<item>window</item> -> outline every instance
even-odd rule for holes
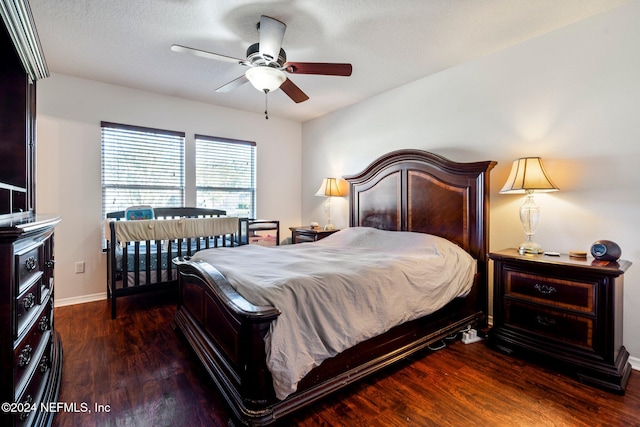
[[[118,124],[102,122],[102,182],[103,218],[110,212],[123,210],[132,205],[150,205],[156,207],[178,207],[184,205],[184,190],[185,186],[184,169],[184,149],[185,133]]]
[[[255,142],[196,135],[196,194],[198,206],[225,210],[227,215],[251,218],[255,218],[255,194],[256,146]]]

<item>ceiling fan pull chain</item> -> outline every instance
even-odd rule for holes
[[[268,89],[264,89],[265,95],[265,119],[267,120],[269,119],[268,114],[268,94],[269,90]]]

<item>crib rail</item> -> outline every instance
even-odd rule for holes
[[[112,319],[117,317],[117,298],[137,293],[177,287],[177,269],[170,261],[175,257],[191,256],[201,250],[236,245],[236,232],[221,233],[208,236],[188,237],[181,237],[169,239],[155,239],[128,241],[119,241],[116,235],[116,222],[124,218],[124,210],[107,214],[108,221],[108,233],[106,250],[107,254],[107,294],[111,301]],[[155,208],[154,213],[157,219],[202,218],[221,217],[226,214],[224,210],[196,208]]]

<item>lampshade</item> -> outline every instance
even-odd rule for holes
[[[255,67],[252,67],[247,70],[245,74],[247,78],[256,89],[265,92],[270,92],[279,88],[286,79],[286,77],[283,72],[278,69],[266,66],[259,66]]]
[[[540,157],[529,157],[514,160],[510,174],[505,184],[500,192],[501,194],[510,193],[525,193],[530,191],[541,192],[559,191],[558,187],[553,183],[545,171]]]
[[[324,178],[320,187],[315,194],[317,196],[322,196],[327,197],[336,196],[338,197],[343,195],[340,190],[337,182],[336,178]]]

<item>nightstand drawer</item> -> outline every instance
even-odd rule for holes
[[[314,227],[316,228],[300,226],[302,227],[290,227],[291,235],[291,243],[293,244],[309,242],[314,242],[322,239],[340,230],[336,229],[330,230],[325,230],[318,227]]]
[[[595,318],[569,314],[564,312],[533,305],[521,303],[516,301],[507,300],[505,303],[505,325],[522,329],[530,333],[539,335],[550,338],[556,339],[566,344],[571,344],[587,348],[593,350],[594,342]]]
[[[595,315],[596,309],[595,299],[597,282],[589,283],[578,281],[561,279],[533,274],[525,273],[519,271],[507,270],[506,275],[506,283],[505,296],[541,303],[551,306],[564,308],[579,312]]]
[[[302,234],[296,234],[294,244],[301,243],[318,241],[317,236],[313,236]]]

